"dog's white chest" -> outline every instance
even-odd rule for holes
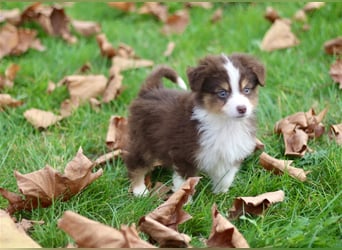
[[[226,172],[233,166],[238,167],[239,162],[241,161],[253,152],[255,147],[255,138],[250,127],[245,120],[228,120],[224,117],[216,115],[210,114],[203,109],[195,108],[192,119],[196,119],[200,122],[198,127],[200,134],[199,140],[200,148],[196,158],[198,164],[198,168],[203,171],[209,173],[213,171],[222,172]]]

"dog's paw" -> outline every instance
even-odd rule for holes
[[[149,193],[149,192],[145,185],[143,185],[139,186],[133,187],[133,192],[134,196],[139,197],[144,197],[148,195]]]

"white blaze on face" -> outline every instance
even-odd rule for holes
[[[252,111],[252,105],[248,98],[244,95],[241,93],[239,85],[240,77],[241,77],[239,69],[235,67],[228,57],[224,56],[223,56],[226,62],[224,65],[225,68],[229,77],[231,91],[231,95],[229,96],[227,101],[225,105],[224,105],[222,109],[229,117],[236,118],[247,117],[251,115]]]

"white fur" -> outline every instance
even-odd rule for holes
[[[132,187],[134,196],[147,196],[149,192],[145,184],[144,183],[144,175],[139,182],[140,183],[134,183],[136,184]]]
[[[237,119],[233,119],[223,114],[210,113],[204,109],[196,106],[193,111],[192,119],[199,120],[199,127],[198,127],[200,135],[199,139],[200,149],[196,157],[197,162],[199,169],[207,173],[212,179],[215,193],[222,192],[226,192],[230,186],[235,176],[239,169],[240,162],[252,153],[255,147],[255,139],[246,119],[242,118]]]
[[[253,110],[253,106],[249,100],[245,95],[241,94],[239,84],[240,78],[240,74],[239,69],[235,67],[229,59],[229,58],[223,55],[226,61],[224,65],[230,80],[231,94],[231,95],[227,102],[223,107],[222,110],[230,117],[236,118],[239,117],[247,117],[251,115]],[[238,112],[238,106],[242,106],[246,107],[246,113],[242,114]]]
[[[186,90],[187,90],[187,86],[183,79],[180,77],[178,77],[177,80],[177,84],[181,89]]]
[[[184,178],[177,174],[177,172],[174,172],[173,175],[173,186],[172,191],[175,192],[181,187],[186,180]]]

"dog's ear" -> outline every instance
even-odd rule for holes
[[[232,58],[236,58],[239,62],[240,60],[241,65],[249,70],[255,75],[259,85],[263,86],[265,85],[266,71],[265,66],[258,60],[254,57],[250,55],[244,54],[234,54],[233,53]]]
[[[197,92],[201,90],[204,79],[203,76],[203,71],[204,69],[202,65],[201,65],[197,67],[188,67],[187,71],[187,75],[191,90],[195,92]]]

